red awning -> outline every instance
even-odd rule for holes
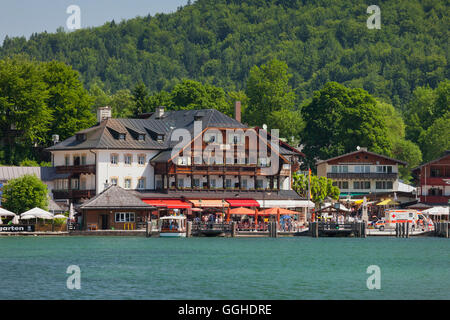
[[[190,208],[191,204],[187,202],[177,199],[144,199],[143,201],[148,204],[156,207],[172,209],[181,209]]]
[[[258,207],[260,206],[258,202],[256,200],[252,199],[226,199],[226,200],[230,205],[232,207]]]
[[[180,209],[191,208],[191,203],[186,202],[181,200],[169,199],[167,200],[161,200],[163,203],[167,205],[167,208],[174,209]]]
[[[142,201],[150,205],[157,207],[164,207],[164,208],[168,206],[166,205],[159,200],[152,199],[148,200],[145,199]]]

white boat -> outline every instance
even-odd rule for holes
[[[160,218],[160,224],[159,229],[160,237],[186,237],[186,217],[181,215],[177,216],[166,216]]]

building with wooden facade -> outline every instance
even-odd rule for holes
[[[334,184],[340,188],[341,192],[341,197],[352,196],[358,196],[382,194],[387,194],[399,191],[399,166],[406,165],[404,161],[395,159],[368,151],[366,148],[359,148],[359,150],[328,159],[317,162],[317,174],[334,180]]]
[[[250,128],[240,122],[240,109],[236,110],[236,120],[214,109],[195,110],[165,111],[163,107],[158,107],[156,112],[144,115],[138,119],[112,119],[108,109],[102,109],[97,124],[47,149],[52,155],[52,162],[57,174],[66,175],[54,182],[53,195],[55,199],[68,199],[72,202],[80,204],[101,193],[111,185],[119,186],[124,189],[133,191],[143,200],[158,207],[181,210],[187,209],[186,200],[201,200],[196,206],[189,202],[189,207],[200,207],[207,202],[216,204],[217,209],[228,199],[249,200],[249,206],[259,200],[264,207],[265,200],[277,201],[280,206],[288,202],[294,208],[304,208],[312,204],[302,199],[291,187],[292,173],[299,169],[303,154],[295,148],[280,140],[262,128]]]
[[[413,173],[416,179],[416,183],[418,187],[418,194],[420,197],[420,202],[429,205],[450,205],[450,150],[445,152],[442,156],[426,163],[413,169]]]

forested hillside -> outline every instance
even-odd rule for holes
[[[276,58],[287,63],[291,76],[290,83],[296,94],[298,104],[329,81],[335,81],[350,87],[361,88],[401,109],[410,99],[414,88],[427,85],[435,89],[440,81],[449,77],[449,2],[428,0],[376,1],[381,9],[381,30],[366,28],[368,2],[359,0],[322,1],[268,0],[198,0],[194,4],[179,8],[176,13],[142,17],[120,22],[111,22],[97,28],[85,29],[70,33],[58,32],[54,34],[43,33],[35,34],[27,41],[23,38],[6,39],[0,50],[0,57],[9,57],[15,53],[25,53],[38,60],[46,61],[56,59],[67,63],[80,72],[84,83],[88,90],[95,81],[104,83],[104,89],[114,93],[120,89],[131,88],[141,81],[152,91],[170,90],[185,77],[231,90],[240,90],[244,88],[251,68]]]
[[[281,137],[293,145],[302,145],[306,156],[305,163],[313,167],[318,159],[324,159],[355,150],[359,146],[408,162],[408,166],[400,171],[402,179],[411,180],[411,168],[437,157],[450,147],[450,87],[448,62],[449,56],[449,1],[383,1],[377,4],[381,7],[381,29],[367,29],[367,2],[346,0],[298,1],[288,0],[199,0],[172,13],[143,17],[117,23],[113,21],[97,28],[79,30],[71,33],[35,34],[27,41],[23,38],[6,39],[0,52],[0,164],[28,164],[49,160],[42,150],[52,144],[52,134],[58,134],[62,140],[95,123],[95,111],[98,106],[112,106],[114,117],[134,117],[162,105],[171,110],[213,108],[232,116],[234,101],[242,101],[242,121],[252,127],[267,124],[270,129],[279,129]]]

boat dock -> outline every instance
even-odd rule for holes
[[[367,228],[365,224],[361,222],[347,223],[321,222],[314,222],[310,223],[309,228],[302,228],[298,230],[285,231],[275,222],[270,222],[252,229],[240,229],[237,223],[194,223],[189,221],[187,224],[186,237],[231,237],[254,238],[273,237],[271,238],[306,236],[318,238],[319,237],[381,237],[379,236],[405,238],[420,236],[443,237],[448,239],[450,235],[449,222],[439,222],[434,224],[434,229],[430,230],[412,230],[407,223],[397,225],[395,229],[382,230]],[[149,237],[159,237],[159,230],[150,227],[146,229],[130,230],[74,230],[54,232],[6,232],[0,233],[2,237],[13,236],[126,236]]]

